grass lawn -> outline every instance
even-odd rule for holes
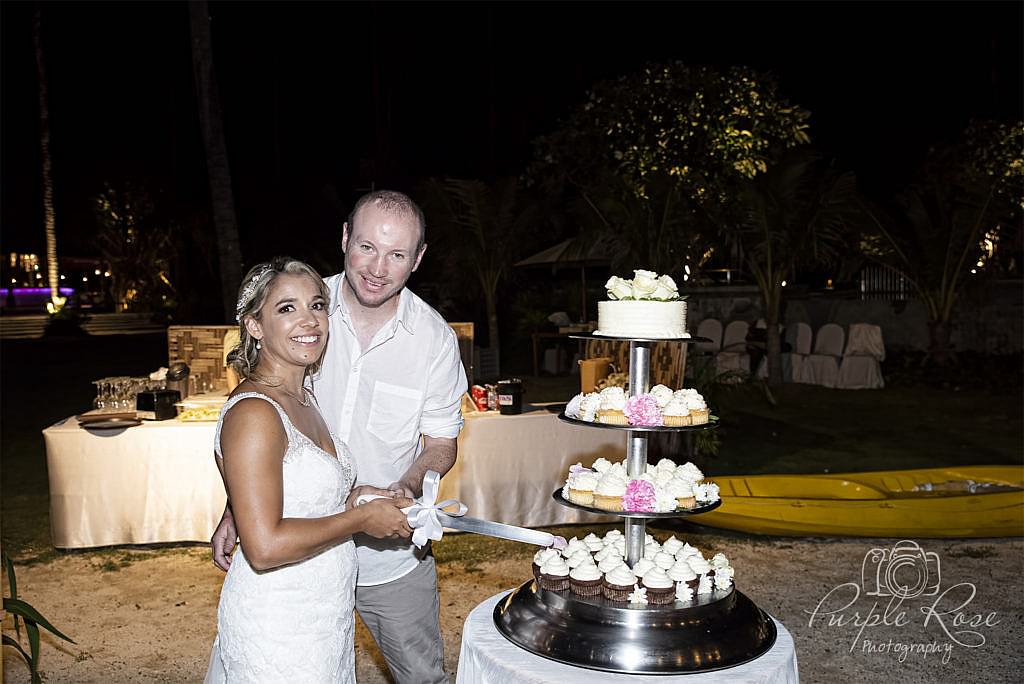
[[[1017,376],[1007,383],[1004,372],[990,386],[981,375],[966,383],[921,381],[921,375],[901,373],[896,365],[885,370],[891,386],[879,391],[842,391],[790,384],[777,390],[773,407],[755,387],[742,386],[717,392],[713,403],[721,420],[719,454],[694,459],[707,474],[840,472],[976,464],[1021,464],[1024,433],[1019,358],[1006,365]],[[94,393],[91,381],[109,375],[145,374],[167,363],[165,335],[132,335],[64,339],[3,341],[0,345],[0,443],[2,548],[20,563],[47,560],[55,555],[49,536],[48,485],[42,429],[59,420],[88,409]],[[525,402],[566,401],[579,388],[576,376],[524,378]],[[472,546],[486,541],[462,534],[463,539],[448,552],[473,559],[484,550]],[[110,555],[112,562],[122,562],[125,550],[94,552]],[[487,543],[490,553],[503,553],[506,545]],[[437,550],[440,559],[446,552],[442,543]]]

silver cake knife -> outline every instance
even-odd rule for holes
[[[442,526],[461,531],[473,533],[546,547],[563,548],[566,543],[564,538],[536,530],[463,516],[451,516],[439,510],[436,515]]]

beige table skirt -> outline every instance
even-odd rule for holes
[[[214,423],[151,422],[119,431],[91,432],[82,429],[73,417],[43,430],[49,474],[52,540],[57,548],[84,548],[110,545],[208,541],[222,513],[227,498],[213,456]],[[551,498],[552,492],[563,484],[569,465],[581,461],[587,466],[600,456],[615,461],[625,458],[625,432],[582,428],[560,422],[555,415],[541,409],[511,417],[496,413],[468,414],[459,442],[459,458],[453,470],[442,479],[441,498],[460,498],[469,508],[470,516],[516,525],[532,527],[614,519],[608,516],[595,516],[558,505]]]

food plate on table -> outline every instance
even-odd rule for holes
[[[119,429],[124,429],[136,426],[141,425],[142,421],[136,418],[128,418],[112,417],[105,419],[80,422],[80,426],[84,429],[92,431],[99,431]]]

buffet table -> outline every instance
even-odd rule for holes
[[[51,529],[55,548],[84,548],[110,545],[208,541],[225,507],[225,492],[212,452],[215,422],[156,421],[120,430],[86,431],[73,416],[43,430],[49,474]],[[517,415],[501,415],[497,412],[469,413],[459,440],[459,458],[453,470],[442,479],[441,498],[458,498],[468,506],[470,516],[530,527],[608,520],[553,503],[551,492],[564,478],[569,466],[579,461],[588,463],[600,456],[620,461],[626,439],[623,431],[585,430],[559,421],[556,415],[541,409]]]
[[[723,670],[674,676],[658,675],[626,675],[576,667],[541,657],[516,646],[505,638],[494,625],[493,612],[496,605],[508,592],[503,592],[484,601],[471,611],[464,624],[456,684],[592,684],[609,683],[647,684],[671,682],[690,684],[725,682],[740,684],[770,683],[795,684],[799,681],[796,654],[792,637],[780,621],[774,620],[778,635],[774,646],[762,656],[745,664]]]

